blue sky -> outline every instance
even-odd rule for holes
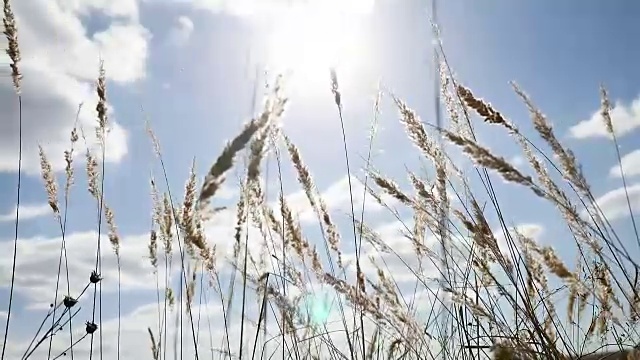
[[[21,201],[34,207],[34,216],[21,222],[20,234],[26,250],[59,235],[52,217],[39,210],[46,199],[39,173],[35,144],[41,141],[56,164],[60,163],[78,103],[85,100],[81,120],[89,127],[94,117],[92,81],[97,75],[97,56],[104,56],[108,80],[108,95],[115,127],[111,141],[105,192],[123,239],[145,241],[150,219],[149,172],[161,176],[143,123],[147,117],[160,140],[172,190],[180,196],[192,158],[196,157],[199,177],[206,171],[224,145],[259,108],[265,79],[262,69],[269,62],[268,34],[263,21],[271,18],[243,14],[227,0],[122,0],[85,5],[66,1],[22,0],[14,2],[22,42],[25,109],[25,171]],[[440,2],[439,13],[444,49],[457,79],[494,105],[537,143],[526,108],[507,83],[514,79],[549,117],[559,138],[577,153],[597,198],[620,187],[622,182],[609,172],[616,162],[615,150],[599,129],[603,128],[597,119],[586,123],[599,109],[599,85],[604,82],[614,103],[622,156],[640,148],[640,131],[640,97],[640,50],[634,42],[640,35],[640,4],[633,1],[530,1]],[[427,122],[433,122],[433,74],[431,40],[426,0],[376,0],[372,12],[353,19],[360,33],[357,64],[338,74],[343,94],[344,116],[353,172],[360,177],[378,80],[395,92]],[[300,149],[321,191],[334,187],[337,216],[346,210],[340,180],[346,176],[339,121],[330,90],[328,70],[325,80],[299,81],[290,93],[290,105],[282,125]],[[574,262],[568,235],[550,207],[514,185],[506,185],[495,176],[498,196],[511,224],[535,224],[545,229],[541,241],[556,246],[569,262]],[[406,186],[405,166],[417,170],[419,155],[406,139],[391,99],[384,98],[374,164],[386,175]],[[9,119],[0,125],[0,215],[9,214],[14,210],[16,173],[15,102],[8,76],[0,81],[0,102]],[[85,234],[96,229],[95,206],[85,189],[85,178],[80,164],[71,203],[69,234]],[[479,138],[488,148],[517,163],[522,162],[519,150],[502,129],[478,125]],[[26,301],[15,310],[24,316],[42,316],[27,309],[35,299],[28,286],[40,286],[36,259],[24,264],[33,268],[33,277],[26,276],[17,296]],[[633,204],[640,212],[640,155],[626,160]],[[134,300],[130,310],[154,300],[132,277],[128,288]],[[13,223],[10,216],[0,223],[0,239],[5,250],[13,238]],[[233,205],[237,175],[234,169],[220,204]],[[285,166],[285,192],[293,196],[299,190],[291,167]],[[632,238],[628,214],[614,222],[622,238]],[[144,244],[132,244],[134,269],[143,269]],[[372,210],[371,227],[384,227],[391,220]],[[617,196],[607,203],[611,212],[625,205]],[[2,276],[0,299],[7,299],[7,280]],[[26,327],[15,325],[21,336],[30,332]],[[2,261],[3,274],[11,263]],[[344,238],[349,238],[349,227],[344,227]],[[257,83],[257,103],[252,104]]]

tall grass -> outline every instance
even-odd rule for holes
[[[587,358],[608,354],[620,359],[634,355],[632,348],[638,341],[638,266],[616,229],[599,206],[573,152],[560,142],[546,117],[525,92],[513,83],[514,92],[528,109],[535,133],[528,135],[485,100],[455,79],[442,50],[441,92],[449,126],[442,128],[425,124],[408,104],[390,91],[380,91],[374,103],[365,172],[363,203],[357,204],[344,125],[343,103],[350,101],[340,93],[338,74],[332,70],[328,79],[337,109],[336,123],[342,126],[346,173],[348,177],[351,227],[341,227],[318,188],[299,148],[280,125],[288,103],[284,78],[277,78],[264,101],[262,110],[225,145],[199,182],[196,161],[191,164],[181,199],[170,187],[162,147],[149,123],[147,130],[161,173],[151,175],[148,259],[155,282],[157,319],[154,323],[134,324],[149,335],[148,359],[191,358],[382,359],[484,358],[490,353],[495,359],[571,358],[595,352]],[[85,148],[86,188],[97,204],[95,266],[87,271],[88,281],[81,293],[71,293],[65,239],[70,189],[74,183],[75,153],[79,138],[76,119],[65,156],[64,202],[58,201],[58,183],[46,152],[40,147],[42,177],[53,213],[61,231],[60,258],[52,304],[21,359],[36,357],[51,359],[62,357],[104,357],[106,346],[122,358],[131,351],[122,347],[121,241],[116,224],[117,212],[105,203],[105,157],[109,124],[106,109],[106,74],[101,65],[98,75],[95,133],[100,149],[95,155],[81,127]],[[509,210],[496,193],[495,179],[504,180],[555,208],[577,249],[577,261],[571,267],[552,246],[543,244],[520,228],[510,226]],[[397,107],[399,125],[426,165],[421,169],[407,169],[408,186],[374,169],[372,154],[381,102],[387,100]],[[477,141],[475,117],[519,146],[530,168],[522,169]],[[291,165],[319,230],[314,233],[301,223],[284,191],[282,167]],[[402,225],[402,242],[385,237],[365,217],[365,203],[372,201],[383,208]],[[117,281],[117,334],[102,335],[102,282]],[[19,55],[15,21],[8,2],[4,0],[4,20],[14,84],[20,97]],[[229,252],[219,251],[220,239],[211,239],[207,227],[229,211],[235,214]],[[240,170],[237,205],[233,210],[215,206],[222,188],[229,185],[228,174],[234,167]],[[118,279],[103,279],[102,221],[117,261]],[[16,213],[14,262],[2,359],[8,346],[18,239],[18,217]],[[617,151],[617,146],[607,91],[601,90],[601,115]],[[265,161],[275,159],[278,171],[275,190],[265,188],[273,178],[265,170]],[[91,319],[82,326],[74,321],[81,305],[91,309]],[[452,158],[460,152],[476,165],[474,172]],[[66,269],[66,291],[59,289],[61,275]],[[70,337],[55,343],[66,325]],[[640,244],[636,223],[632,220],[636,244]],[[219,315],[223,323],[212,323],[211,315]],[[244,154],[248,160],[242,167],[237,159]],[[219,314],[212,314],[212,305],[219,304]],[[87,343],[89,352],[77,353]],[[267,199],[275,191],[277,202]],[[84,295],[93,287],[93,298]],[[635,218],[629,201],[629,216]],[[446,316],[447,322],[433,322]]]
[[[15,281],[15,275],[17,256],[17,251],[19,231],[20,205],[22,178],[22,131],[23,131],[21,84],[22,75],[19,66],[21,59],[18,40],[16,21],[9,0],[3,0],[3,18],[4,34],[8,40],[6,53],[11,61],[10,63],[12,82],[18,98],[19,117],[18,136],[19,141],[18,146],[18,165],[16,205],[14,242],[12,265],[12,271],[7,310],[7,318],[5,328],[1,358],[4,359],[8,336],[9,333]]]

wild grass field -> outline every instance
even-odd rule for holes
[[[141,169],[127,176],[146,178],[149,193],[148,234],[136,244],[123,242],[118,227],[119,209],[108,205],[119,193],[105,193],[107,137],[111,128],[108,107],[108,63],[95,70],[97,103],[91,128],[75,122],[64,153],[39,152],[41,182],[47,194],[48,213],[60,231],[53,246],[56,250],[55,291],[41,294],[44,307],[34,308],[40,320],[24,322],[25,313],[16,312],[16,281],[19,261],[38,261],[38,254],[27,252],[18,233],[23,226],[21,205],[22,155],[18,160],[14,238],[4,257],[11,257],[10,289],[1,306],[6,311],[2,359],[139,359],[249,359],[567,359],[610,350],[617,359],[637,356],[632,349],[640,340],[637,329],[640,318],[639,239],[631,197],[626,193],[630,222],[611,222],[582,170],[581,162],[555,132],[551,122],[521,86],[512,82],[512,91],[531,116],[526,131],[458,79],[447,60],[446,48],[438,43],[439,65],[438,96],[443,112],[441,126],[423,120],[409,103],[381,84],[371,106],[367,150],[361,155],[351,154],[345,134],[345,105],[351,100],[341,92],[341,72],[333,70],[326,72],[326,92],[331,94],[335,116],[328,120],[340,125],[343,157],[332,166],[344,169],[347,184],[337,192],[346,205],[346,221],[338,221],[314,179],[323,169],[309,168],[302,150],[283,125],[290,105],[287,76],[274,76],[265,87],[262,105],[226,144],[210,144],[216,153],[213,160],[200,156],[184,166],[184,188],[171,187],[165,161],[172,150],[155,134],[153,118],[145,123],[149,149],[155,156],[153,173]],[[382,101],[394,106],[397,126],[420,160],[420,166],[405,167],[404,179],[395,178],[378,169],[374,157]],[[554,245],[541,241],[535,227],[514,226],[511,207],[517,205],[500,195],[500,188],[511,186],[561,222],[567,237],[558,240],[575,251],[561,256]],[[22,140],[23,104],[36,94],[23,91],[20,44],[20,23],[16,23],[10,0],[3,0],[3,20],[10,74],[19,118],[15,136]],[[93,240],[67,252],[69,211],[75,195],[92,198],[84,212],[96,211]],[[600,117],[618,161],[623,189],[629,192],[612,117],[613,106],[604,85],[600,90]],[[480,126],[517,146],[524,161],[517,164],[492,150],[476,134]],[[138,296],[120,289],[123,283],[152,287],[155,299],[151,306],[134,308]],[[401,224],[401,233],[372,226],[369,219],[371,208]],[[283,189],[283,183],[296,181],[299,190],[296,207]],[[127,251],[143,251],[138,258],[142,265],[122,256]],[[55,171],[50,159],[64,157],[64,171]],[[90,254],[96,261],[73,264],[79,254]],[[11,334],[28,334],[29,341],[12,341]],[[221,223],[233,230],[221,233],[210,230]],[[365,167],[356,169],[349,161],[358,156]],[[124,267],[139,269],[135,275],[121,273]],[[396,154],[401,167],[405,154]],[[135,335],[145,331],[144,341]],[[189,147],[188,137],[180,146]]]

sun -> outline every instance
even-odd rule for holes
[[[306,85],[326,85],[330,68],[347,71],[355,69],[365,61],[366,36],[361,25],[372,10],[374,0],[298,0],[279,10],[277,16],[273,17],[273,23],[267,39],[267,65],[272,71],[291,75],[292,79],[297,82],[301,81]]]

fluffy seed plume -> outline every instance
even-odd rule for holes
[[[248,182],[257,181],[260,175],[260,165],[265,154],[265,149],[266,141],[270,131],[270,125],[261,130],[255,140],[251,143],[250,148],[250,159],[249,163],[247,167],[247,172]]]
[[[65,197],[68,198],[71,186],[73,185],[74,181],[73,157],[74,151],[74,146],[78,139],[77,129],[75,125],[71,132],[70,139],[71,145],[69,150],[64,150],[65,168],[66,181],[65,184]]]
[[[159,142],[149,122],[150,121],[145,121],[145,127],[146,131],[149,136],[150,140],[151,140],[154,151],[154,153],[159,159],[161,155],[161,150]]]
[[[195,209],[196,188],[195,159],[190,170],[189,178],[185,186],[185,195],[182,208],[181,221],[181,226],[184,232],[185,243],[190,249],[199,251],[200,259],[206,262],[211,252],[207,243],[202,224],[201,217],[197,215],[197,209]]]
[[[614,130],[610,113],[611,111],[611,106],[608,95],[607,90],[602,85],[600,89],[601,97],[601,115],[608,133],[611,135],[614,135]]]
[[[506,181],[518,183],[531,188],[534,193],[540,197],[544,197],[544,193],[533,181],[530,177],[524,175],[503,158],[493,155],[490,151],[471,140],[463,138],[446,130],[443,130],[444,135],[449,141],[461,147],[465,153],[469,155],[477,164],[497,171]]]
[[[563,147],[555,135],[552,127],[544,114],[535,106],[530,98],[516,83],[512,83],[512,87],[517,94],[524,102],[529,110],[534,127],[539,134],[549,145],[552,149],[554,153],[558,158],[563,169],[563,177],[581,191],[584,196],[590,197],[591,193],[589,186],[580,168],[572,151]]]
[[[461,99],[465,102],[467,106],[473,109],[489,123],[503,126],[513,132],[517,132],[517,129],[507,120],[503,116],[500,112],[495,110],[490,104],[480,99],[475,97],[471,90],[461,85],[457,85],[457,92]]]
[[[45,189],[47,193],[49,205],[54,212],[57,217],[59,214],[58,191],[57,183],[55,179],[52,167],[42,147],[39,145],[39,151],[41,174],[43,180],[45,184]]]
[[[330,71],[331,85],[331,89],[332,93],[334,96],[334,101],[336,105],[340,108],[341,106],[341,94],[339,90],[337,74],[335,69],[331,67]]]
[[[240,134],[237,135],[225,148],[205,177],[199,196],[199,201],[202,205],[207,199],[212,198],[225,180],[225,173],[232,167],[236,155],[245,148],[255,133],[262,129],[268,119],[268,116],[264,116],[257,120],[253,120],[247,124]]]
[[[309,169],[302,159],[300,152],[296,145],[291,141],[289,137],[284,134],[282,134],[291,160],[296,170],[298,182],[302,185],[308,200],[312,208],[317,212],[317,201],[316,199],[317,189],[310,172]]]
[[[194,159],[191,166],[188,179],[185,185],[185,191],[184,198],[180,214],[180,226],[185,235],[184,239],[185,243],[190,250],[193,245],[192,241],[196,235],[195,223],[194,222],[195,214],[194,205],[195,205],[196,189],[195,159]]]
[[[214,196],[225,180],[225,174],[233,165],[236,155],[247,146],[255,134],[264,129],[272,121],[282,116],[287,100],[281,93],[281,87],[277,85],[272,96],[267,99],[263,112],[257,119],[252,119],[236,137],[230,142],[226,146],[220,155],[211,167],[204,180],[198,199],[199,209],[203,209],[207,205],[207,201]]]
[[[378,186],[386,193],[406,205],[412,205],[412,201],[410,197],[402,191],[397,183],[390,179],[384,177],[377,173],[373,171],[369,171],[369,175]]]
[[[17,29],[14,13],[13,12],[9,0],[4,0],[3,8],[4,18],[3,16],[4,33],[8,41],[8,45],[6,52],[10,59],[11,74],[15,90],[18,95],[21,93],[21,84],[22,75],[19,69],[19,62],[21,61],[21,57],[18,44]]]
[[[160,225],[161,236],[163,241],[164,247],[165,255],[171,257],[172,252],[173,230],[173,208],[171,202],[167,193],[165,193],[163,198],[162,217]]]
[[[438,161],[442,156],[438,146],[436,146],[435,142],[430,138],[425,129],[420,118],[413,109],[409,108],[407,104],[395,96],[393,98],[400,112],[402,118],[400,122],[404,124],[407,133],[411,141],[420,149],[424,156],[434,161]]]
[[[149,246],[148,244],[150,262],[152,266],[154,269],[154,273],[157,272],[158,260],[157,253],[158,255],[157,233],[155,229],[152,229],[150,233],[150,237]]]
[[[113,249],[116,256],[119,256],[120,250],[120,238],[117,232],[117,228],[115,223],[114,214],[110,207],[105,204],[105,216],[108,227],[108,237]]]
[[[459,101],[454,87],[449,85],[455,85],[456,83],[453,73],[449,75],[448,67],[444,61],[441,61],[440,66],[440,80],[441,84],[440,91],[446,110],[449,120],[449,128],[450,130],[463,136],[471,138],[471,130],[465,118],[467,111],[464,101]]]
[[[106,99],[106,75],[103,61],[100,64],[98,80],[96,86],[96,90],[98,97],[98,102],[96,106],[96,110],[98,115],[98,125],[96,128],[96,136],[100,144],[104,147],[105,135],[108,120],[107,116]]]
[[[86,155],[86,170],[88,181],[88,190],[92,196],[96,199],[100,200],[100,190],[98,186],[98,180],[99,176],[98,171],[98,163],[96,159],[91,152],[87,148]]]

